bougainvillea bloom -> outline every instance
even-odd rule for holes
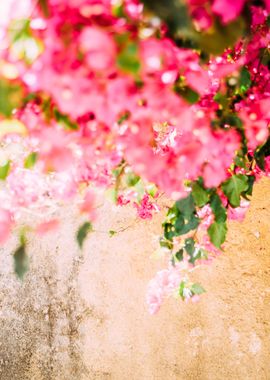
[[[270,142],[269,137],[270,109],[270,42],[269,21],[270,1],[254,2],[243,0],[190,0],[171,3],[167,13],[159,10],[160,0],[143,2],[139,0],[52,0],[19,2],[8,0],[1,5],[0,24],[0,137],[3,150],[0,155],[0,201],[0,243],[6,242],[14,225],[27,224],[27,215],[38,217],[38,226],[30,229],[18,227],[24,251],[29,230],[41,235],[54,230],[59,225],[53,214],[59,205],[74,202],[87,221],[78,229],[77,238],[80,249],[96,217],[97,202],[94,188],[98,188],[120,206],[130,205],[137,210],[137,218],[150,219],[166,205],[166,212],[160,244],[169,262],[168,269],[161,270],[149,285],[147,301],[150,312],[155,313],[167,296],[176,295],[185,300],[197,301],[204,290],[199,284],[189,282],[188,273],[200,265],[208,264],[222,252],[228,227],[227,219],[242,220],[250,202],[254,183],[264,175],[270,177]]]
[[[3,209],[0,209],[0,243],[3,244],[7,241],[10,235],[13,224],[12,217],[11,213],[7,210]]]

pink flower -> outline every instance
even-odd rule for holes
[[[143,219],[151,219],[152,217],[152,213],[154,212],[158,212],[159,210],[159,209],[158,205],[153,202],[150,201],[150,196],[147,194],[146,193],[143,197],[143,199],[138,203],[135,202],[133,203],[134,205],[137,209],[138,216]]]
[[[200,302],[199,301],[200,299],[199,295],[194,295],[191,297],[191,301],[194,303]]]
[[[221,255],[222,251],[217,248],[217,247],[212,244],[208,235],[209,234],[205,234],[202,239],[200,243],[202,248],[204,248],[207,252],[211,253],[214,257]],[[211,262],[212,259],[211,256],[206,260],[207,261],[203,263]]]
[[[150,281],[147,290],[146,301],[148,308],[150,314],[156,314],[160,308],[161,305],[166,298],[170,296],[176,291],[180,284],[182,277],[181,270],[185,270],[189,267],[187,262],[176,263],[175,267],[174,265],[169,264],[168,268],[160,271],[156,273],[155,277]]]
[[[127,199],[124,195],[119,195],[117,198],[117,205],[122,206],[126,205],[131,202],[129,201],[131,200]]]
[[[243,9],[246,0],[236,0],[238,1],[230,0],[214,0],[212,7],[213,12],[219,16],[220,16],[224,24],[226,24],[232,21],[237,17],[239,16]],[[270,11],[270,0],[264,0],[265,6],[268,12]]]
[[[214,0],[214,2],[212,6],[212,9],[214,13],[221,17],[222,22],[225,24],[230,22],[240,15],[246,0],[236,0],[238,1],[232,0]]]
[[[186,75],[186,80],[189,85],[201,95],[205,94],[209,89],[210,83],[210,79],[207,71],[199,67],[198,68],[197,70],[190,70],[186,72],[185,77]]]
[[[244,125],[245,133],[247,137],[249,149],[255,150],[257,146],[261,144],[266,140],[269,135],[268,123],[270,119],[270,113],[269,109],[270,104],[269,99],[265,99],[257,102],[250,102],[250,104],[241,104],[241,107],[239,111],[239,115],[243,121]]]
[[[165,298],[172,294],[175,289],[179,286],[180,282],[180,274],[178,270],[172,267],[168,269],[157,272],[155,278],[150,281],[147,291],[146,300],[148,307],[149,312],[151,315],[156,314],[159,310],[161,305]],[[172,279],[173,273],[174,275]]]
[[[25,169],[18,167],[12,170],[7,179],[7,183],[9,187],[11,193],[13,197],[13,202],[14,206],[21,206],[26,207],[36,202],[44,196],[44,194],[47,190],[47,184],[45,178],[39,172]]]
[[[2,208],[0,210],[0,244],[3,245],[8,239],[11,233],[12,225],[13,227],[12,215],[9,211]]]
[[[6,82],[20,87],[25,95],[24,100],[11,91],[8,103],[18,103],[18,111],[14,110],[9,120],[4,122],[9,126],[14,115],[27,136],[21,135],[22,153],[10,156],[11,168],[0,194],[5,210],[0,210],[0,241],[4,242],[9,234],[13,218],[17,220],[26,212],[47,210],[47,204],[80,199],[82,184],[103,187],[108,187],[116,183],[111,171],[122,162],[127,162],[133,172],[141,176],[143,183],[152,183],[173,200],[187,194],[186,183],[202,178],[206,187],[214,187],[228,211],[229,219],[242,220],[248,206],[244,200],[236,210],[230,207],[227,199],[217,187],[231,175],[231,165],[246,139],[250,158],[255,156],[254,151],[269,138],[270,108],[270,81],[269,58],[270,35],[267,17],[270,10],[270,0],[264,0],[265,9],[248,0],[187,0],[196,30],[212,33],[211,28],[217,16],[222,24],[228,24],[241,15],[244,9],[250,9],[251,21],[241,39],[218,56],[204,63],[204,58],[199,49],[181,48],[169,36],[166,24],[143,13],[143,2],[139,0],[47,0],[48,16],[37,0],[3,0],[0,17],[0,75],[5,91]],[[151,313],[156,313],[164,299],[176,291],[181,279],[181,266],[177,264],[159,272],[149,285],[147,300]],[[117,203],[123,205],[132,202],[140,218],[149,219],[159,210],[156,200],[146,194],[137,194],[134,186],[131,191],[121,188]],[[198,228],[198,238],[202,237],[202,246],[212,253],[210,259],[220,253],[210,241],[207,230],[215,218],[208,204],[198,211],[201,222]],[[79,209],[91,219],[95,218],[96,199],[92,190],[87,189]],[[235,173],[252,174],[258,179],[263,175],[270,176],[270,158],[266,157],[264,170],[255,166],[235,169]],[[47,233],[57,227],[59,221],[52,219],[39,224],[36,229],[37,234]],[[185,87],[190,87],[200,94],[200,99],[190,106],[184,98]],[[37,153],[38,161],[30,171],[24,168],[28,150]],[[192,291],[187,283],[184,298],[192,298]],[[66,130],[70,121],[79,126],[76,131]],[[3,143],[10,143],[10,136],[5,137]],[[239,121],[234,115],[241,119],[243,127],[239,127]],[[243,66],[250,72],[241,71]]]
[[[206,11],[205,7],[199,6],[197,6],[192,12],[191,14],[194,21],[197,29],[200,31],[202,30],[202,31],[206,30],[210,28],[213,22],[211,17],[207,10]]]
[[[163,301],[162,293],[157,290],[152,289],[148,291],[146,299],[146,300],[148,307],[149,313],[152,315],[156,314],[159,310]]]
[[[201,222],[199,226],[199,230],[207,230],[214,220],[214,216],[211,207],[207,204],[202,208],[197,211],[197,213],[199,217],[201,220]]]
[[[80,210],[82,213],[86,213],[88,215],[89,219],[93,221],[96,217],[96,200],[95,195],[92,190],[88,190],[84,198],[84,200],[80,208]]]
[[[125,11],[129,17],[135,20],[140,20],[142,16],[143,6],[144,5],[137,0],[126,0],[124,1]]]
[[[51,219],[51,220],[44,222],[40,223],[36,228],[36,233],[41,236],[46,234],[55,230],[59,227],[59,220],[57,219]]]
[[[146,75],[153,74],[161,79],[163,78],[163,83],[172,83],[176,79],[178,68],[180,64],[178,60],[178,50],[172,43],[169,39],[163,39],[159,41],[154,38],[147,38],[149,39],[142,40],[140,44],[140,54],[142,62],[143,67],[143,71]],[[170,73],[170,76],[167,82],[163,74]]]
[[[86,54],[86,61],[90,68],[94,70],[112,70],[114,65],[116,54],[116,48],[115,43],[112,36],[107,33],[101,29],[94,27],[86,27],[83,31],[80,36],[80,43],[81,51]]]
[[[38,148],[38,152],[40,161],[44,164],[45,171],[55,170],[60,172],[71,168],[74,162],[73,154],[71,150],[68,146],[70,139],[67,133],[59,129],[53,128],[47,128],[35,133],[35,137],[39,140]]]
[[[250,204],[250,202],[246,200],[242,199],[240,205],[240,207],[234,208],[233,209],[230,205],[228,208],[228,219],[233,220],[240,221],[240,222],[244,220],[245,216]]]
[[[270,0],[264,0],[267,11],[270,12]]]
[[[209,162],[205,167],[203,171],[204,182],[205,182],[206,187],[216,187],[222,182],[226,179],[227,175],[226,169],[224,166],[223,168],[221,163],[217,161],[212,161],[214,162]]]
[[[48,188],[49,195],[53,198],[57,200],[66,201],[71,199],[76,195],[77,191],[77,184],[74,179],[70,172],[60,172],[59,173],[55,173]]]

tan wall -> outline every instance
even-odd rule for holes
[[[270,212],[269,181],[265,180],[257,186],[251,208],[244,224],[232,223],[224,255],[211,266],[197,270],[196,277],[208,291],[198,304],[187,304],[174,300],[168,301],[157,316],[151,317],[148,313],[144,302],[147,283],[162,263],[148,258],[157,247],[156,237],[160,230],[160,215],[152,223],[136,222],[134,212],[124,208],[119,210],[106,205],[102,208],[97,230],[86,243],[84,253],[81,258],[74,241],[74,232],[80,223],[71,209],[61,211],[64,222],[62,229],[46,238],[31,241],[31,270],[22,285],[13,275],[11,253],[17,242],[11,241],[0,253],[0,380],[90,380],[94,379],[133,380],[270,380]],[[130,226],[126,230],[111,238],[105,232],[110,229],[117,230],[123,226]]]

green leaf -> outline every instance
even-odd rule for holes
[[[216,193],[211,196],[210,205],[212,210],[215,217],[215,221],[218,222],[225,222],[227,218],[226,210],[223,206],[223,205],[219,196]]]
[[[164,236],[166,240],[172,241],[173,237],[176,236],[175,229],[175,227],[170,223],[163,223],[164,232]]]
[[[38,153],[37,152],[33,152],[29,154],[26,158],[24,163],[24,167],[28,169],[29,169],[33,168],[37,161],[38,157]]]
[[[172,266],[175,267],[175,258],[176,257],[172,256],[170,261],[171,261]]]
[[[190,87],[188,86],[179,86],[181,87],[176,87],[174,88],[175,92],[188,102],[189,104],[193,104],[197,102],[200,98],[200,95]]]
[[[115,236],[113,235],[117,234],[117,232],[113,230],[110,230],[109,233],[110,237]]]
[[[159,241],[160,247],[166,248],[170,250],[173,248],[173,245],[171,241],[166,239],[167,238],[161,237]]]
[[[22,280],[23,279],[26,272],[28,271],[29,267],[29,260],[28,256],[26,252],[26,245],[24,241],[22,241],[18,248],[15,251],[13,255],[14,261],[14,270],[18,277],[19,278]]]
[[[240,94],[244,94],[250,87],[252,83],[251,76],[249,70],[245,67],[243,67],[240,73],[239,84],[240,90]]]
[[[241,193],[246,191],[249,187],[249,183],[248,178],[246,175],[240,174],[236,174],[231,177],[222,184],[222,189],[224,193],[227,197],[231,206],[235,207],[239,207],[240,205],[240,199]]]
[[[13,44],[22,39],[26,39],[30,37],[31,37],[30,19],[26,18],[24,19],[13,19],[9,26],[9,30],[8,30],[11,41],[12,45]]]
[[[146,190],[149,195],[153,198],[157,195],[158,191],[158,189],[155,184],[150,184],[146,186]]]
[[[180,249],[175,253],[175,257],[178,261],[182,261],[183,259],[184,250],[182,248]]]
[[[255,180],[255,176],[251,176],[253,175],[249,176],[248,177],[248,188],[245,193],[245,195],[253,196],[252,195],[253,191],[253,187]]]
[[[227,228],[227,227],[226,223],[219,222],[215,222],[211,224],[211,225],[208,229],[208,234],[210,238],[210,240],[216,247],[220,249],[226,238]]]
[[[139,176],[132,172],[131,172],[127,174],[125,178],[127,186],[129,187],[133,187],[134,186],[139,182],[140,178]]]
[[[124,113],[120,115],[119,120],[118,118],[117,122],[120,126],[124,121],[128,120],[130,116],[130,112],[129,111],[125,111]]]
[[[81,225],[77,232],[76,238],[77,240],[77,242],[80,248],[82,249],[84,242],[89,233],[93,231],[92,224],[89,222],[85,222],[85,223]]]
[[[208,255],[207,251],[201,248],[201,249],[198,250],[198,252],[196,252],[196,256],[194,255],[196,257],[196,261],[198,259],[206,259],[204,260],[208,259]]]
[[[4,115],[4,116],[8,117],[12,115],[12,111],[16,108],[19,108],[21,105],[23,100],[24,92],[23,86],[19,85],[18,83],[9,81],[2,78],[0,80],[0,114]]]
[[[185,220],[183,216],[184,215],[179,214],[175,220],[174,223],[171,223],[172,227],[173,230],[174,228],[176,235],[181,234],[181,231],[185,224]]]
[[[270,53],[269,49],[265,48],[261,48],[260,51],[260,60],[262,64],[268,67],[269,67],[270,61]]]
[[[118,178],[119,176],[123,171],[122,172],[123,168],[122,167],[118,167],[114,169],[112,169],[112,173],[115,178]]]
[[[165,223],[163,223],[164,231],[164,235],[166,239],[171,240],[174,236],[178,236],[183,235],[197,228],[200,222],[200,221],[196,214],[195,206],[193,198],[191,192],[187,197],[176,202],[173,207],[169,209]]]
[[[184,295],[184,291],[186,284],[186,282],[184,281],[182,281],[179,286],[179,290],[178,291],[180,296],[183,300],[185,299]]]
[[[118,195],[118,190],[115,188],[110,188],[106,190],[105,194],[108,199],[112,202],[116,204],[117,203]]]
[[[207,191],[207,190],[204,189],[202,185],[201,186],[198,182],[194,182],[192,185],[192,195],[196,205],[201,208],[202,207],[209,202],[209,195]]]
[[[189,256],[190,254],[190,256],[194,253],[195,249],[195,242],[193,238],[189,238],[185,239],[185,249]]]
[[[227,109],[227,108],[229,104],[229,100],[227,96],[222,94],[223,93],[217,92],[215,96],[214,95],[214,100],[221,105],[223,109]]]
[[[236,115],[232,113],[228,114],[223,117],[222,118],[222,125],[227,124],[231,126],[236,126],[234,127],[241,128],[243,125],[242,120]]]
[[[189,195],[185,198],[181,199],[175,203],[177,208],[185,218],[189,218],[194,212],[195,210],[195,206],[193,197],[191,193],[189,193]]]
[[[60,124],[62,124],[65,129],[72,130],[78,130],[79,128],[77,123],[71,120],[70,119],[68,115],[66,114],[61,113],[60,111],[55,108],[54,108],[53,112],[56,119]]]
[[[9,173],[10,169],[10,160],[9,160],[2,166],[0,166],[0,180],[5,180]]]
[[[200,222],[199,218],[193,214],[192,214],[189,220],[184,222],[186,223],[185,224],[181,232],[181,235],[185,234],[191,231],[196,229],[198,226]]]
[[[125,72],[129,73],[136,74],[139,72],[140,68],[140,62],[138,54],[138,47],[136,43],[132,41],[129,41],[129,42],[120,53],[117,57],[117,64],[119,68]]]
[[[193,283],[195,284],[192,284],[191,288],[190,288],[193,294],[194,295],[198,295],[202,294],[206,292],[204,288],[199,284],[197,283]]]
[[[243,153],[242,150],[238,152],[234,159],[234,162],[236,166],[243,168],[247,168],[247,165],[248,161],[246,157]]]
[[[198,227],[199,223],[199,218],[197,217],[193,214],[191,214],[188,219],[184,219],[182,215],[179,215],[174,225],[172,223],[172,229],[174,226],[175,231],[173,236],[177,236],[184,235],[191,231],[196,229]]]
[[[196,260],[197,259],[196,254],[195,246],[195,242],[193,238],[187,238],[185,241],[185,249],[190,258],[189,257],[189,262],[193,264]],[[195,256],[194,254],[195,252]]]
[[[263,170],[265,169],[265,157],[268,157],[270,154],[270,139],[268,139],[263,145],[256,149],[255,154],[254,152],[254,157],[256,160],[257,165]]]
[[[38,95],[36,93],[32,92],[31,92],[25,96],[24,97],[23,102],[23,106],[26,106],[29,102],[34,101],[39,99]]]
[[[124,5],[120,3],[119,5],[115,5],[112,10],[113,15],[118,18],[122,18],[126,17],[125,12]]]

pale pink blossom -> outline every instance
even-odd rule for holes
[[[222,20],[225,24],[235,19],[240,14],[242,10],[246,0],[236,0],[238,1],[232,0],[214,0],[212,7],[213,12],[219,16],[220,16]]]
[[[162,304],[166,297],[170,296],[180,284],[181,280],[181,275],[179,270],[171,266],[168,269],[157,272],[155,278],[150,281],[147,291],[146,300],[150,314],[156,314],[160,308],[161,304]]]
[[[96,218],[96,198],[94,193],[92,190],[88,190],[85,195],[84,198],[83,203],[82,203],[80,208],[80,212],[85,213],[87,214],[89,219],[92,221]]]
[[[86,55],[85,58],[88,65],[91,69],[96,70],[112,70],[115,61],[116,55],[116,47],[114,42],[110,35],[101,29],[94,27],[88,27],[83,30],[80,36],[80,47],[82,52]]]
[[[0,244],[3,245],[8,239],[11,233],[11,230],[13,226],[12,214],[7,210],[2,208],[0,210]]]
[[[244,220],[245,216],[250,204],[250,202],[246,200],[242,199],[241,198],[240,207],[234,208],[233,209],[230,205],[228,208],[228,219],[233,220],[240,221],[240,222]]]
[[[59,220],[57,219],[51,219],[51,220],[43,222],[37,225],[35,232],[39,235],[42,236],[48,233],[55,231],[59,226]]]

